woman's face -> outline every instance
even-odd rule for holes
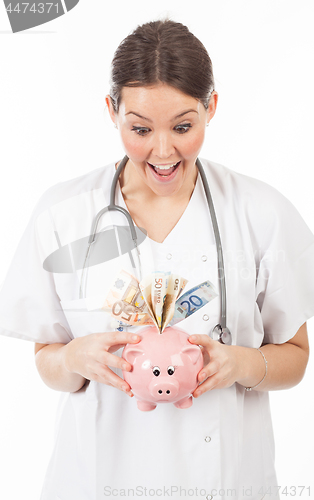
[[[196,174],[195,162],[203,144],[206,126],[214,115],[217,104],[217,93],[213,92],[208,110],[196,99],[166,84],[159,84],[148,87],[123,87],[122,92],[122,97],[118,113],[114,112],[109,96],[106,99],[111,117],[119,130],[125,151],[137,175],[139,184],[143,183],[158,196],[171,196],[192,185],[195,180]]]

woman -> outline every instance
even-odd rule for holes
[[[219,500],[278,498],[268,391],[292,387],[302,380],[308,360],[307,319],[314,315],[314,237],[290,202],[268,185],[206,160],[202,161],[214,202],[223,246],[227,287],[228,325],[232,333],[232,345],[224,345],[210,337],[211,330],[219,321],[220,304],[217,298],[180,323],[180,327],[190,334],[189,341],[203,347],[204,365],[198,376],[200,384],[193,394],[196,399],[191,409],[181,410],[166,404],[149,413],[138,411],[129,385],[123,380],[121,370],[131,370],[132,366],[121,359],[121,348],[126,344],[139,342],[142,328],[118,324],[97,305],[97,297],[106,295],[120,269],[133,273],[128,256],[123,255],[89,268],[85,296],[81,296],[82,269],[47,269],[47,257],[89,235],[95,215],[109,203],[110,187],[118,162],[53,187],[40,199],[14,258],[1,293],[1,333],[35,341],[36,365],[43,380],[51,388],[62,392],[55,447],[43,487],[42,500],[87,500],[121,496],[150,498],[156,496],[179,498],[190,496]],[[206,127],[215,115],[218,97],[215,90],[211,61],[203,45],[183,25],[168,20],[149,23],[139,27],[120,44],[113,59],[111,91],[106,100],[111,118],[118,130],[128,159],[116,191],[116,203],[129,211],[135,224],[147,232],[147,237],[140,247],[143,275],[159,270],[177,273],[186,278],[191,288],[208,279],[218,288],[217,259],[213,228],[203,187],[196,164],[205,136]],[[100,220],[98,231],[105,230],[109,222],[116,227],[126,223],[120,213],[110,213]]]

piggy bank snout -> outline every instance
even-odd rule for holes
[[[133,367],[130,372],[123,372],[124,378],[129,384],[137,401],[138,408],[143,411],[150,411],[156,408],[158,403],[173,403],[176,407],[181,409],[190,407],[193,402],[192,394],[198,384],[197,379],[197,374],[203,366],[203,359],[202,352],[199,346],[188,343],[188,333],[177,328],[167,327],[161,335],[156,327],[149,327],[141,331],[141,341],[135,345],[127,344],[122,355]]]
[[[176,398],[179,392],[179,387],[180,389],[179,382],[175,379],[169,380],[169,376],[167,376],[156,379],[155,377],[149,384],[148,389],[150,393],[156,400],[156,402],[164,400],[168,400],[170,401],[174,398]]]

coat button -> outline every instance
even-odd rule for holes
[[[210,442],[211,441],[211,437],[210,436],[206,436],[205,438],[205,442]]]
[[[206,262],[207,260],[207,256],[205,255],[204,254],[201,258],[203,262]]]
[[[172,257],[172,254],[168,253],[170,254],[166,254],[168,255],[166,256],[169,261]]]
[[[204,314],[202,319],[205,321],[208,321],[209,320],[209,316],[206,314]]]

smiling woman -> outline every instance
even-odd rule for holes
[[[137,225],[146,229],[149,237],[155,241],[162,242],[177,223],[186,209],[194,189],[198,172],[195,162],[204,141],[206,125],[214,115],[217,103],[217,93],[213,92],[207,109],[196,99],[167,84],[159,82],[153,86],[143,87],[124,87],[121,92],[119,111],[116,112],[109,95],[106,100],[112,120],[118,127],[123,145],[129,160],[120,178],[121,191],[127,207]],[[165,222],[160,225],[160,217]],[[159,217],[154,216],[158,213]]]
[[[270,186],[205,159],[201,162],[212,194],[224,253],[229,328],[232,332],[232,346],[211,338],[212,329],[220,322],[220,304],[216,298],[180,322],[180,326],[189,336],[189,343],[201,345],[204,365],[198,374],[198,387],[194,392],[195,404],[185,411],[163,403],[153,412],[138,412],[129,383],[122,378],[122,371],[131,371],[133,366],[121,357],[121,346],[140,342],[142,327],[114,321],[103,305],[113,283],[123,287],[131,278],[126,297],[127,302],[136,283],[129,260],[124,254],[88,268],[89,282],[84,300],[79,294],[78,284],[82,277],[81,268],[72,273],[47,271],[42,263],[59,246],[74,249],[72,242],[88,238],[95,215],[109,205],[111,186],[120,162],[117,157],[110,165],[53,187],[40,199],[15,255],[0,294],[0,333],[35,341],[36,365],[41,377],[50,388],[67,393],[61,401],[55,447],[45,480],[41,500],[97,500],[116,497],[118,490],[131,499],[142,486],[145,499],[151,498],[150,491],[171,493],[175,500],[192,491],[207,499],[230,500],[230,491],[236,500],[277,500],[278,489],[274,461],[274,446],[268,391],[292,387],[302,380],[308,359],[307,319],[314,315],[314,236],[290,202]],[[218,98],[214,85],[211,61],[202,43],[181,24],[167,20],[148,23],[139,27],[120,44],[113,59],[111,88],[106,100],[110,115],[120,134],[127,161],[116,188],[117,205],[127,209],[136,225],[147,230],[148,237],[139,248],[143,277],[159,271],[184,277],[193,291],[207,279],[219,290],[220,281],[213,227],[204,190],[196,165],[205,137],[206,126],[215,115]],[[98,310],[87,308],[99,295],[102,301]],[[110,213],[112,225],[117,230],[120,214]],[[153,355],[148,366],[159,366]],[[106,233],[103,219],[98,229]],[[122,268],[124,279],[116,280]],[[172,358],[167,366],[175,366]]]
[[[197,173],[195,162],[204,141],[206,126],[214,115],[217,104],[217,93],[213,91],[207,109],[195,98],[185,94],[175,88],[163,83],[158,83],[154,86],[142,87],[125,87],[122,91],[118,113],[116,112],[109,95],[106,100],[112,120],[117,126],[120,132],[122,142],[129,159],[120,183],[126,204],[132,198],[137,200],[139,196],[159,201],[161,205],[165,206],[165,200],[160,198],[167,198],[170,206],[189,199],[194,189]]]

